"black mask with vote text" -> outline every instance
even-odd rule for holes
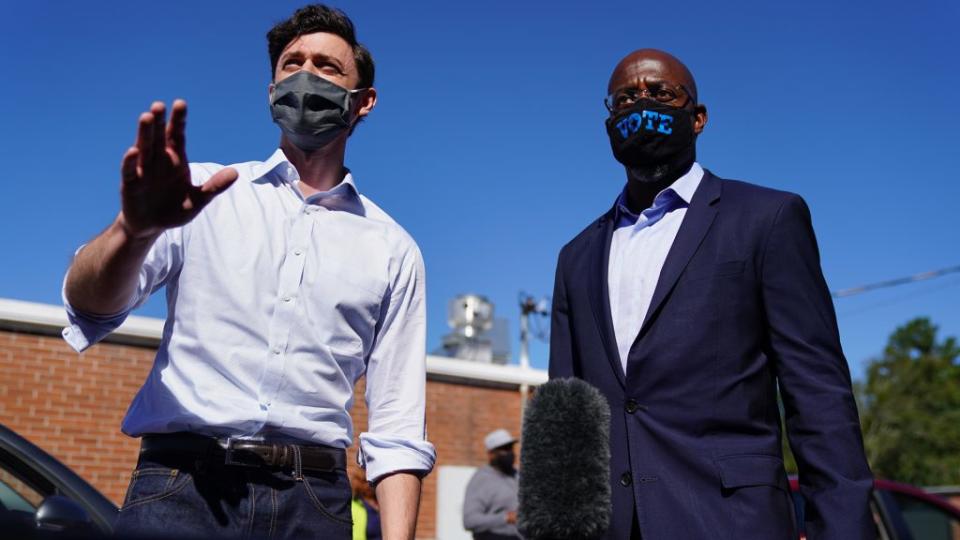
[[[651,99],[640,99],[629,108],[606,119],[606,127],[614,156],[620,163],[631,169],[663,167],[674,177],[678,177],[695,160],[695,150],[692,112],[685,107],[673,107]]]

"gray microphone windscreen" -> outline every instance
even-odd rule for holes
[[[610,525],[611,497],[609,480],[610,460],[609,441],[610,411],[607,401],[596,388],[579,379],[554,379],[539,387],[527,406],[523,419],[519,482],[518,528],[525,538],[533,540],[585,540],[602,536]]]

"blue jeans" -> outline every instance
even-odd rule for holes
[[[345,471],[320,472],[247,467],[192,459],[185,456],[163,454],[142,456],[132,476],[125,500],[115,523],[115,535],[122,538],[243,538],[317,538],[350,540],[352,527],[350,483]]]

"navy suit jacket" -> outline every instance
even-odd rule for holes
[[[807,500],[805,528],[809,539],[863,540],[876,534],[868,504],[873,481],[865,456],[849,371],[841,349],[832,301],[822,274],[809,211],[800,196],[714,176],[706,172],[691,202],[663,268],[646,317],[629,352],[626,376],[621,367],[609,305],[607,267],[615,217],[612,208],[564,247],[558,261],[553,302],[549,377],[578,377],[596,386],[608,399],[612,414],[610,430],[612,517],[608,538],[629,539],[634,512],[644,539],[797,539],[797,527],[782,458],[778,385],[790,443],[798,462],[801,491]]]

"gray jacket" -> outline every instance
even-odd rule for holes
[[[518,510],[518,483],[516,475],[508,476],[488,464],[477,470],[467,485],[463,507],[463,527],[473,533],[488,532],[501,535],[520,537],[516,525],[506,523],[506,512]]]

